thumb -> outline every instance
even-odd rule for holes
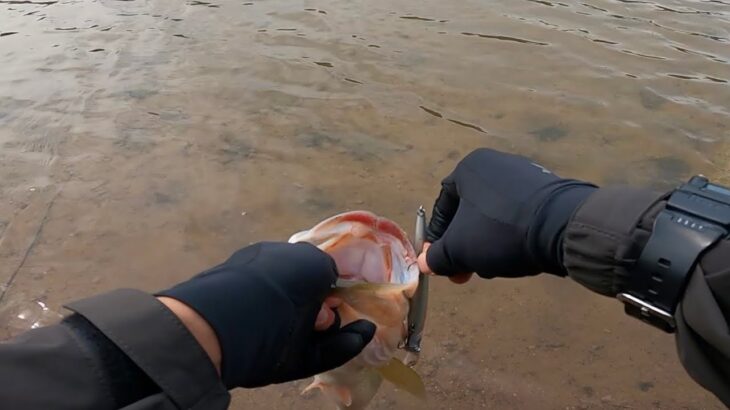
[[[440,238],[431,244],[429,247],[425,248],[425,252],[419,258],[419,268],[423,265],[428,268],[428,271],[423,272],[431,272],[437,275],[446,276],[451,276],[462,273],[457,267],[449,254],[447,244],[447,238]]]
[[[427,254],[429,247],[430,249],[431,243],[429,242],[424,242],[422,252],[418,255],[417,260],[418,266],[421,273],[429,274],[433,274],[433,272],[428,264],[427,259]]]
[[[423,251],[418,257],[418,264],[419,268],[422,273],[442,275],[443,276],[448,276],[451,281],[457,284],[462,284],[468,282],[474,274],[471,272],[467,273],[459,272],[451,267],[451,263],[447,261],[447,256],[444,251],[444,245],[439,245],[439,248],[432,247],[430,243],[424,243]],[[436,266],[440,266],[439,270],[433,269],[431,267],[433,262],[429,261],[435,259],[436,261]],[[433,252],[434,249],[439,249],[438,253]],[[443,273],[441,272],[457,272],[455,273]],[[441,243],[444,239],[437,241]]]
[[[314,357],[319,357],[320,360],[314,366],[313,373],[319,373],[336,368],[344,364],[358,355],[373,338],[375,334],[376,328],[375,324],[366,320],[358,320],[347,325],[340,329],[336,332],[328,335],[319,340],[315,347],[317,351]]]

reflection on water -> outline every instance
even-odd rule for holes
[[[185,278],[254,240],[280,239],[336,212],[363,207],[410,225],[416,205],[431,202],[440,180],[471,148],[488,146],[531,156],[562,174],[604,183],[634,183],[667,189],[697,171],[730,183],[728,139],[730,135],[730,1],[628,0],[468,2],[403,1],[331,2],[324,0],[284,1],[58,0],[0,0],[0,249],[1,317],[8,321],[39,299],[56,311],[64,301],[123,285],[155,290]],[[690,407],[719,408],[719,403],[692,383],[678,365],[671,339],[624,317],[616,302],[595,296],[564,280],[540,277],[518,281],[480,281],[459,287],[436,281],[420,371],[429,388],[428,408],[669,408]],[[237,393],[234,408],[320,408],[323,400],[299,397],[297,384]],[[384,387],[373,408],[422,408],[391,389]]]

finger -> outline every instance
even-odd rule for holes
[[[325,299],[317,316],[315,323],[315,330],[320,331],[328,330],[337,324],[336,328],[339,329],[338,317],[337,315],[336,308],[340,306],[343,302],[341,298],[334,296],[330,296]]]
[[[431,269],[428,265],[426,255],[429,248],[431,244],[430,242],[424,242],[422,252],[419,254],[417,259],[419,270],[422,273],[429,274],[433,273]]]
[[[322,304],[322,306],[318,313],[316,318],[314,327],[316,331],[322,331],[326,330],[331,327],[334,323],[335,319],[335,313],[332,308],[326,305],[327,304]]]
[[[427,252],[431,244],[427,242],[424,244],[423,251],[418,257],[418,264],[420,272],[427,274],[432,274],[433,272],[428,265],[427,258]],[[469,281],[473,275],[473,273],[461,273],[448,277],[452,282],[457,284],[461,284],[465,283]]]
[[[312,306],[312,302],[321,303],[332,292],[332,288],[336,283],[338,275],[335,264],[331,256],[311,244],[303,242],[293,244],[273,242],[263,243],[254,261],[259,272],[267,277],[268,281],[275,284],[296,306]],[[316,311],[312,312],[313,320]],[[244,272],[249,270],[242,268]]]
[[[426,238],[429,242],[433,242],[442,237],[452,220],[459,206],[459,197],[456,191],[456,186],[451,180],[451,175],[443,181],[441,191],[434,204],[429,224],[426,230]]]
[[[312,357],[318,358],[317,362],[312,364],[313,368],[311,373],[320,373],[340,366],[357,356],[374,337],[376,330],[376,326],[372,323],[366,320],[359,320],[345,326],[338,332],[319,341],[315,347],[315,351]]]
[[[323,304],[324,305],[333,308],[339,307],[343,302],[343,301],[340,297],[334,296],[328,296],[325,300]]]
[[[444,276],[453,276],[467,273],[471,270],[460,266],[459,262],[450,252],[448,237],[447,237],[438,240],[430,245],[427,252],[425,252],[424,263],[433,274]],[[450,245],[453,247],[453,243]]]
[[[465,283],[469,281],[473,275],[473,273],[464,273],[460,274],[457,274],[449,277],[449,280],[456,284],[461,284]]]
[[[286,256],[288,260],[287,262],[309,273],[310,278],[309,281],[314,282],[311,286],[324,287],[329,287],[334,284],[339,275],[334,259],[328,254],[312,244],[305,242],[300,242],[293,244],[282,244],[282,256]]]

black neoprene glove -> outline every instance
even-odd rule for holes
[[[544,272],[566,275],[561,263],[561,244],[564,227],[578,205],[597,188],[586,182],[561,178],[525,157],[480,148],[466,156],[449,176],[442,181],[442,190],[434,206],[427,232],[427,240],[433,243],[427,252],[427,263],[434,273],[447,276],[475,272],[483,278],[528,276]]]
[[[320,332],[314,330],[315,320],[324,300],[331,291],[338,276],[335,264],[331,257],[311,244],[259,243],[237,251],[226,262],[158,294],[179,300],[197,311],[216,332],[222,352],[222,379],[226,387],[256,387],[304,378],[340,366],[354,357],[369,343],[375,332],[375,325],[362,319],[340,328],[338,319],[328,331]]]

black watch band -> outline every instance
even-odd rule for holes
[[[651,235],[633,269],[626,290],[616,297],[625,304],[625,312],[667,332],[673,332],[675,328],[674,315],[690,275],[702,253],[720,239],[728,236],[730,225],[730,189],[711,183],[704,176],[695,176],[671,194],[664,209],[657,215]]]

